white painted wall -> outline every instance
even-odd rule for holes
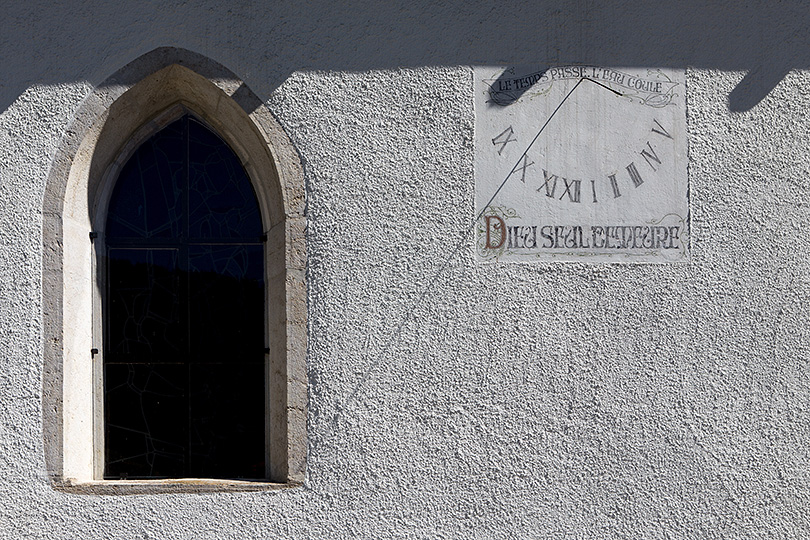
[[[810,92],[807,6],[787,3],[707,8],[695,1],[655,7],[620,1],[595,6],[585,0],[566,3],[409,3],[405,6],[331,3],[103,3],[37,4],[6,7],[0,27],[0,466],[0,537],[7,538],[502,538],[806,538],[810,532],[810,311],[806,304],[810,287]],[[42,441],[43,312],[50,309],[41,274],[43,190],[55,151],[85,95],[122,66],[160,45],[182,47],[212,58],[240,76],[276,116],[301,154],[307,185],[309,292],[309,452],[306,485],[287,491],[193,495],[97,496],[55,492],[46,474]],[[472,73],[468,65],[538,62],[686,67],[692,262],[680,265],[478,264],[471,239],[462,237],[474,214]]]

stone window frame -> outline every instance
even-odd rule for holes
[[[178,48],[160,48],[139,58],[96,87],[80,106],[57,151],[47,181],[43,205],[43,317],[44,321],[43,434],[47,472],[55,489],[86,493],[139,493],[269,489],[303,483],[305,473],[307,396],[306,359],[307,344],[305,206],[303,171],[300,159],[288,137],[261,100],[228,69],[198,54]],[[97,277],[95,245],[89,233],[102,229],[112,185],[128,156],[151,135],[187,111],[209,124],[239,157],[254,186],[265,229],[266,321],[269,350],[266,389],[266,437],[269,463],[267,483],[204,479],[141,480],[102,480],[103,395],[100,347],[101,280]]]

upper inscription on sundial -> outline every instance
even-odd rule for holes
[[[475,163],[476,199],[478,213],[476,249],[479,259],[523,261],[566,260],[662,262],[685,260],[688,256],[688,219],[684,74],[683,70],[640,68],[610,68],[578,65],[547,68],[528,66],[511,68],[475,67],[476,157]]]

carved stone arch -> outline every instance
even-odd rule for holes
[[[58,150],[48,177],[43,204],[43,286],[44,326],[43,433],[47,470],[55,486],[91,482],[99,477],[98,423],[100,370],[96,354],[99,332],[94,329],[101,303],[95,271],[96,259],[89,233],[102,234],[107,202],[119,169],[140,143],[188,110],[215,130],[239,157],[255,188],[267,237],[265,252],[267,333],[269,345],[266,413],[269,467],[268,478],[279,483],[303,481],[306,453],[306,318],[304,186],[300,160],[288,137],[261,101],[235,75],[222,66],[193,52],[174,48],[160,48],[142,56],[96,87],[81,105]]]

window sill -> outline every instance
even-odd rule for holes
[[[55,490],[67,493],[89,495],[146,495],[172,493],[170,494],[194,494],[228,492],[245,492],[272,491],[302,486],[300,482],[277,483],[264,481],[246,481],[219,479],[186,478],[182,479],[148,480],[101,480],[84,482],[73,479],[54,480],[53,485]]]

